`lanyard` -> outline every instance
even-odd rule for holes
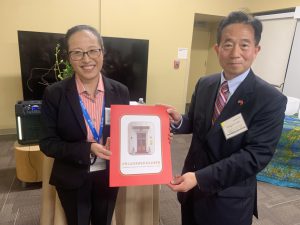
[[[83,114],[86,120],[93,135],[94,139],[97,143],[99,143],[102,136],[103,130],[104,117],[105,105],[104,99],[103,98],[103,103],[101,119],[100,125],[99,134],[98,134],[92,121],[85,106],[84,105],[82,100],[80,96],[79,97],[80,103]]]

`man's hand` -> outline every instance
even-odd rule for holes
[[[173,180],[168,184],[167,185],[169,188],[176,192],[186,192],[190,190],[197,185],[197,182],[196,177],[194,172],[189,172],[187,173],[186,173],[181,176],[175,176]]]
[[[98,157],[108,160],[110,160],[111,152],[110,150],[109,150],[104,146],[96,142],[91,144],[91,149],[90,151]]]
[[[169,134],[169,141],[170,145],[173,139],[174,134],[171,132]]]
[[[169,105],[163,104],[156,104],[157,106],[161,106],[165,107],[167,112],[168,112],[170,121],[171,123],[177,126],[180,124],[182,117],[180,113],[178,113],[174,107]]]

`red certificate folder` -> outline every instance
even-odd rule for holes
[[[161,106],[127,105],[111,105],[111,129],[110,127],[111,142],[110,148],[112,152],[110,163],[110,177],[109,181],[111,187],[122,186],[144,185],[161,184],[165,184],[170,182],[172,178],[172,172],[169,136],[170,131],[169,126],[169,117],[165,107]]]

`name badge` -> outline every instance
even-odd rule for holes
[[[110,119],[111,119],[110,115],[111,109],[106,107],[105,110],[105,125],[110,125]]]
[[[247,125],[246,125],[242,115],[240,112],[239,114],[238,114],[223,122],[221,124],[222,129],[226,139],[227,140],[231,138],[248,130]]]
[[[106,168],[106,161],[104,159],[97,157],[97,158],[94,164],[90,166],[90,172],[100,171],[101,170],[105,170]]]

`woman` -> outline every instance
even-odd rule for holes
[[[49,184],[55,185],[69,225],[98,225],[103,224],[110,225],[117,195],[118,188],[110,188],[108,183],[109,169],[108,163],[111,153],[105,146],[107,139],[110,135],[110,127],[107,121],[110,104],[129,104],[129,93],[127,87],[116,81],[104,77],[101,73],[104,48],[101,36],[94,28],[86,25],[79,25],[68,30],[65,38],[69,61],[75,73],[72,77],[56,83],[46,88],[43,99],[42,110],[42,131],[40,141],[40,149],[45,155],[55,158]]]

